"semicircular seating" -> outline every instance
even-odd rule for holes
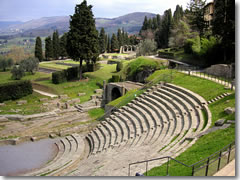
[[[211,114],[207,106],[207,102],[200,96],[184,88],[168,83],[159,83],[146,90],[143,94],[139,96],[126,105],[116,111],[102,122],[93,130],[86,137],[90,147],[88,158],[80,164],[78,168],[71,175],[126,175],[126,167],[129,163],[141,160],[154,158],[164,156],[170,156],[175,157],[192,145],[196,140],[196,136],[201,132],[207,129],[211,123]],[[208,118],[208,122],[204,125],[203,110],[206,111]],[[93,165],[97,158],[100,164]],[[116,158],[118,163],[113,160],[111,160]],[[140,169],[137,166],[135,170]],[[138,157],[142,155],[142,159]]]
[[[39,169],[29,173],[23,174],[23,176],[57,176],[66,173],[68,168],[74,165],[75,164],[79,163],[83,154],[85,148],[85,144],[82,137],[78,134],[73,134],[60,139],[54,144],[57,146],[58,150],[57,154],[53,160],[45,165],[45,166]]]
[[[192,145],[196,140],[199,133],[204,131],[211,125],[211,114],[208,108],[207,103],[202,97],[184,88],[168,83],[160,83],[149,88],[142,94],[133,100],[125,106],[121,107],[100,123],[91,131],[87,135],[84,140],[89,150],[87,157],[80,161],[80,157],[84,150],[81,147],[79,150],[79,144],[85,144],[79,139],[80,143],[73,143],[77,138],[72,138],[78,135],[65,137],[57,144],[59,148],[59,152],[54,160],[43,168],[30,175],[59,175],[80,176],[99,175],[104,176],[127,175],[127,168],[129,163],[158,157],[169,156],[175,157]],[[133,172],[145,172],[145,166],[137,165],[133,168]],[[204,123],[202,111],[206,112],[208,117],[208,121]],[[165,162],[154,162],[151,164],[153,167]]]

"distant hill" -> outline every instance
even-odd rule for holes
[[[23,22],[17,21],[0,21],[0,29],[6,28],[13,25],[21,24]]]
[[[55,17],[45,17],[38,19],[29,21],[24,23],[16,24],[9,24],[11,25],[1,27],[1,22],[0,25],[0,36],[5,35],[14,35],[30,37],[42,36],[46,36],[51,35],[54,30],[58,29],[59,33],[61,34],[68,31],[69,25],[69,21],[70,17],[68,16],[57,16]],[[106,32],[110,34],[115,33],[117,32],[118,28],[124,28],[124,30],[131,34],[133,34],[138,33],[142,25],[145,16],[151,18],[156,16],[156,14],[143,12],[137,12],[114,18],[96,18],[96,26],[98,30],[102,27],[104,27]]]

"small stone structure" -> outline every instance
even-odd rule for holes
[[[213,65],[211,67],[207,68],[203,71],[206,71],[204,72],[211,75],[223,77],[228,78],[234,77],[234,70],[233,65],[223,64],[217,64]]]
[[[129,53],[137,51],[138,46],[134,45],[125,45],[120,47],[120,52],[118,53],[128,53],[131,52]]]
[[[124,82],[110,83],[106,84],[106,83],[104,80],[103,87],[103,98],[102,105],[103,107],[110,102],[126,94],[126,92],[132,89],[138,89],[142,87],[144,85],[140,83],[137,83],[129,81]]]
[[[224,112],[228,114],[228,115],[231,114],[235,113],[235,108],[229,107],[227,108],[226,109],[225,107]]]

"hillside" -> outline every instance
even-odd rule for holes
[[[69,16],[56,16],[54,17],[44,17],[39,19],[28,21],[24,23],[11,25],[6,27],[6,26],[2,28],[0,26],[0,36],[3,35],[11,35],[28,36],[34,37],[37,36],[47,36],[51,34],[55,29],[58,29],[59,33],[61,34],[68,31],[69,23]],[[112,34],[113,32],[117,32],[118,27],[119,28],[124,28],[127,32],[132,34],[135,33],[139,32],[139,31],[141,27],[145,16],[149,17],[153,17],[156,16],[155,14],[143,12],[137,12],[114,18],[96,18],[96,26],[98,30],[102,27],[104,27],[107,33]]]

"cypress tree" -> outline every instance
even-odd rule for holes
[[[71,16],[70,17],[70,29],[67,36],[67,51],[69,55],[73,60],[78,61],[79,61],[79,78],[82,79],[82,63],[84,60],[87,64],[91,62],[90,61],[94,63],[99,55],[99,47],[98,32],[96,29],[94,16],[92,12],[92,7],[91,5],[87,5],[87,1],[85,0],[80,4],[76,5],[75,9],[75,13]]]
[[[45,40],[45,56],[46,60],[48,60],[49,61],[52,57],[53,59],[53,49],[52,40],[50,36],[48,36]]]
[[[225,63],[234,62],[235,60],[235,2],[232,0],[215,0],[214,3],[214,13],[213,17],[212,28],[213,34],[219,38],[221,42],[221,45],[224,50],[224,54],[223,61]]]
[[[111,40],[111,52],[115,52],[118,48],[119,46],[117,38],[115,34],[113,33]]]
[[[111,51],[111,40],[109,35],[108,37],[108,41],[107,39],[108,43],[107,52],[110,53]]]
[[[39,62],[43,61],[43,57],[42,46],[42,42],[40,37],[38,37],[36,38],[35,51],[35,57],[39,59],[37,60],[41,61]]]
[[[173,21],[171,9],[165,11],[161,22],[161,28],[156,32],[155,39],[157,43],[159,49],[160,48],[164,48],[168,47],[168,43],[170,34],[170,30],[172,26]]]
[[[124,41],[123,37],[124,39],[121,29],[118,29],[117,36],[118,41],[119,45],[119,48],[124,45]]]
[[[104,28],[101,28],[99,37],[99,41],[100,53],[104,53],[106,50],[106,37]]]
[[[54,31],[53,36],[53,55],[55,59],[59,59],[60,50],[59,37],[58,31],[56,31],[58,30]]]
[[[67,51],[67,33],[64,33],[60,39],[60,50],[59,54],[61,57],[62,58],[63,58],[68,56]]]
[[[158,13],[156,17],[157,19],[157,23],[159,29],[161,25],[161,17]]]
[[[200,33],[200,37],[203,36],[204,30],[206,28],[206,24],[204,18],[204,9],[206,0],[190,0],[190,3],[188,5],[188,11],[187,16],[190,21],[190,26],[191,24],[192,29],[198,31]]]

